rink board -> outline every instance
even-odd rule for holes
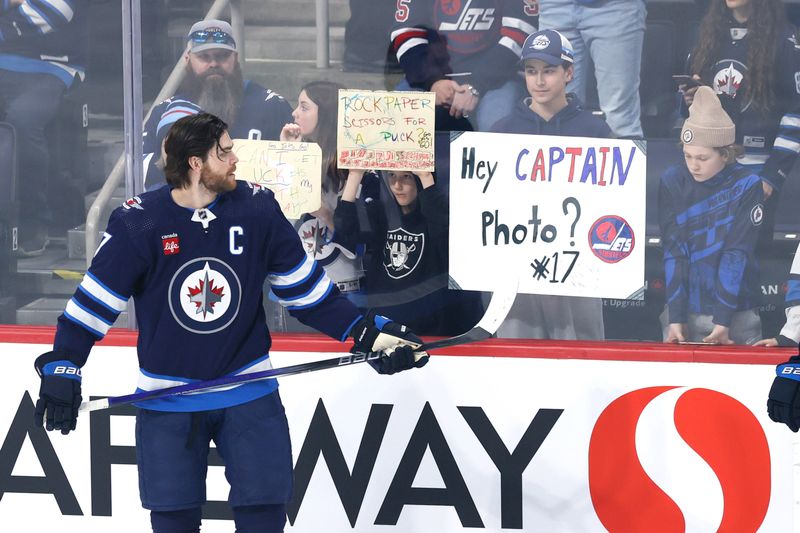
[[[772,356],[760,364],[729,364],[603,360],[583,351],[582,359],[544,358],[526,356],[522,348],[512,357],[486,357],[486,347],[470,353],[468,346],[455,355],[434,357],[424,369],[393,376],[379,376],[366,364],[281,379],[280,390],[289,417],[295,461],[302,460],[296,485],[304,489],[302,500],[294,505],[290,532],[387,531],[410,532],[492,531],[582,532],[637,531],[647,522],[649,532],[714,532],[723,524],[740,526],[732,531],[795,532],[795,434],[767,419],[765,401],[773,375]],[[149,517],[139,504],[136,468],[133,463],[134,417],[106,412],[80,417],[77,431],[69,435],[33,433],[29,417],[39,386],[32,364],[35,356],[49,348],[42,344],[0,343],[7,378],[0,392],[0,492],[0,522],[6,531],[12,523],[31,531],[148,532]],[[134,390],[137,368],[133,346],[99,346],[84,368],[84,396],[118,396]],[[208,478],[208,500],[224,502],[228,489],[222,467],[211,466]],[[233,531],[233,524],[222,516],[223,503],[210,504],[203,532]],[[331,353],[273,352],[276,367],[331,355]]]

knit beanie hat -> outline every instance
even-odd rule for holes
[[[689,109],[689,116],[684,122],[681,133],[681,140],[684,144],[712,148],[724,147],[735,143],[735,125],[729,116],[723,109],[719,99],[713,90],[707,86],[700,86],[695,93],[693,102]]]

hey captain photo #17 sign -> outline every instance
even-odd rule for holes
[[[449,261],[450,275],[459,287],[469,290],[491,290],[491,273],[521,271],[519,293],[630,299],[643,298],[645,242],[646,151],[645,143],[629,140],[468,132],[453,134],[451,141],[450,205],[451,209]]]

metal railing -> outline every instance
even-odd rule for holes
[[[85,229],[86,264],[88,268],[98,244],[98,235],[101,215],[113,196],[128,168],[128,180],[141,179],[140,173],[141,159],[136,163],[130,159],[135,156],[129,148],[117,160],[100,191],[88,211]],[[238,50],[240,63],[245,64],[245,53],[244,18],[241,7],[241,0],[215,0],[203,19],[212,19],[219,18],[226,7],[230,6],[231,22]],[[328,68],[330,63],[329,48],[329,0],[316,0],[316,67],[322,69]],[[141,123],[145,124],[149,118],[153,108],[158,104],[175,93],[185,75],[185,64],[182,56],[177,62]],[[126,123],[126,135],[141,145],[141,132],[134,129],[130,132]],[[141,55],[141,50],[137,43],[131,53]],[[129,185],[128,190],[136,191],[137,187]],[[138,17],[138,8],[134,14]],[[138,149],[132,151],[138,154]]]

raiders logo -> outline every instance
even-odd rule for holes
[[[384,267],[388,275],[394,279],[400,279],[405,277],[412,273],[419,264],[424,251],[425,239],[425,235],[421,233],[414,234],[409,232],[402,228],[400,228],[387,232],[386,243],[384,247]]]
[[[175,321],[188,331],[200,334],[209,334],[218,332],[230,325],[236,317],[241,303],[241,283],[236,273],[228,264],[213,257],[203,257],[189,261],[176,271],[170,283],[168,293],[170,311]]]

